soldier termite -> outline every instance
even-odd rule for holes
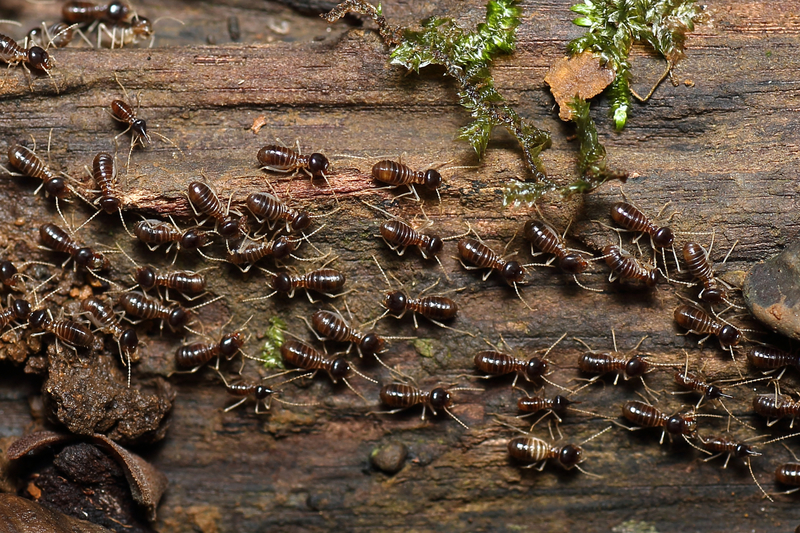
[[[215,221],[216,230],[224,239],[228,240],[233,239],[241,234],[246,232],[246,226],[242,218],[236,219],[230,216],[230,200],[227,208],[225,208],[214,191],[205,183],[198,181],[194,181],[189,184],[187,196],[193,210],[196,215],[204,214],[211,218]]]
[[[259,411],[259,407],[263,404],[266,410],[270,410],[272,400],[285,405],[304,407],[309,406],[318,405],[315,403],[295,403],[284,400],[279,397],[282,391],[274,388],[302,378],[309,377],[311,373],[304,374],[279,383],[268,386],[255,382],[240,381],[229,383],[219,370],[218,372],[229,395],[240,398],[240,400],[225,408],[222,412],[228,412],[243,404],[251,397],[256,400],[255,411],[256,414],[262,414],[264,411]],[[266,380],[282,375],[282,373],[275,376],[267,376],[261,381]]]
[[[83,324],[72,320],[65,319],[55,320],[48,316],[48,311],[39,309],[30,313],[28,320],[30,326],[34,329],[51,333],[59,339],[69,345],[75,347],[90,347],[94,342],[95,337],[89,328]]]
[[[381,386],[380,395],[381,403],[393,409],[386,411],[373,411],[369,414],[394,414],[417,405],[423,405],[421,419],[425,421],[425,413],[429,408],[435,417],[439,408],[466,429],[470,428],[449,410],[452,405],[452,393],[460,391],[482,391],[482,389],[468,388],[453,388],[437,387],[429,391],[404,383],[392,383]]]
[[[123,364],[128,368],[128,387],[130,387],[131,375],[131,363],[139,360],[137,350],[139,343],[138,336],[134,328],[124,328],[120,323],[112,306],[98,298],[92,297],[83,300],[81,304],[82,310],[86,312],[93,324],[103,332],[112,336],[117,343]]]
[[[576,445],[570,444],[559,446],[549,443],[542,439],[532,436],[528,433],[508,424],[498,421],[498,422],[526,436],[511,438],[507,445],[508,453],[511,458],[522,463],[530,463],[521,468],[533,468],[538,466],[537,470],[542,471],[546,464],[547,460],[554,459],[563,467],[568,470],[574,468],[587,475],[595,477],[600,477],[588,472],[578,465],[584,461],[582,446],[610,430],[612,426],[608,427]]]
[[[564,272],[572,274],[576,284],[585,289],[597,292],[599,289],[592,289],[581,284],[577,278],[577,274],[584,272],[588,267],[588,262],[581,253],[574,252],[567,248],[563,238],[548,223],[532,220],[525,223],[523,230],[524,238],[531,242],[531,253],[535,256],[539,254],[533,252],[534,247],[543,252],[555,256],[543,264],[548,267],[557,258],[559,267]]]
[[[49,77],[53,83],[57,94],[59,89],[50,71],[54,68],[54,62],[46,50],[38,46],[32,46],[29,48],[24,48],[17,43],[14,39],[0,33],[0,61],[6,62],[10,68],[21,64],[26,72],[30,72],[28,69],[28,65],[33,69],[43,72]],[[32,81],[30,85],[32,91]]]
[[[310,290],[331,298],[335,298],[342,295],[333,293],[341,290],[346,280],[345,274],[337,270],[328,268],[321,268],[302,275],[296,275],[285,272],[274,273],[265,269],[261,269],[270,276],[270,285],[273,291],[270,295],[242,300],[246,302],[267,299],[278,293],[285,294],[291,299],[296,289],[304,289],[311,304],[317,302],[311,298]]]
[[[511,387],[516,389],[516,383],[520,375],[529,382],[540,379],[563,390],[567,389],[545,378],[550,363],[546,358],[550,351],[566,336],[566,332],[550,346],[541,357],[534,356],[526,360],[512,355],[495,350],[479,351],[474,358],[474,365],[477,370],[486,374],[485,376],[474,376],[480,379],[485,379],[515,373],[515,377]]]
[[[329,166],[329,161],[322,153],[313,153],[309,155],[304,155],[288,147],[276,145],[268,145],[261,148],[257,154],[257,158],[261,168],[269,171],[285,173],[296,172],[301,170],[313,178],[321,177],[327,180],[325,173]]]
[[[693,411],[683,414],[667,415],[658,409],[647,403],[637,400],[633,400],[625,403],[622,407],[622,413],[623,417],[634,424],[643,428],[662,428],[662,434],[659,443],[663,444],[665,434],[683,436],[685,439],[696,435],[696,415]],[[638,429],[622,426],[629,430]]]
[[[287,339],[280,347],[281,355],[284,362],[301,369],[313,371],[312,376],[321,369],[327,372],[332,381],[336,384],[340,379],[353,392],[363,400],[367,400],[349,384],[346,378],[351,371],[363,378],[374,383],[378,382],[360,373],[341,357],[334,358],[325,356],[314,348],[302,342],[292,339]]]
[[[562,422],[562,418],[568,410],[595,417],[601,416],[595,413],[572,407],[572,405],[583,403],[582,402],[570,400],[562,395],[557,395],[551,398],[540,396],[529,396],[526,391],[526,395],[517,400],[517,407],[520,412],[527,413],[517,418],[525,418],[536,414],[542,411],[547,411],[531,425],[531,430],[541,421],[551,414],[559,424],[555,425],[560,436],[562,434],[558,425]]]
[[[771,501],[773,501],[771,497],[766,493],[756,478],[753,472],[750,457],[763,455],[756,451],[748,444],[742,443],[725,436],[710,436],[704,437],[697,434],[697,438],[700,442],[703,450],[712,455],[703,460],[708,462],[726,453],[726,459],[722,469],[727,468],[729,462],[732,457],[744,459],[753,480],[764,495]],[[763,443],[767,444],[776,440]],[[781,437],[779,440],[787,437]]]

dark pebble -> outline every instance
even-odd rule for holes
[[[403,443],[390,443],[374,449],[370,455],[370,459],[373,466],[379,470],[390,475],[399,472],[403,467],[408,454],[408,449]]]
[[[800,340],[800,242],[788,247],[781,253],[751,268],[744,281],[742,291],[747,308],[757,319],[776,331],[792,338]]]

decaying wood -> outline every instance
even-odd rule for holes
[[[148,213],[187,215],[186,184],[203,176],[238,207],[248,193],[273,186],[321,215],[341,204],[311,241],[323,251],[331,250],[356,292],[346,300],[358,323],[377,317],[386,284],[371,259],[373,254],[415,294],[442,277],[434,292],[455,289],[461,312],[452,326],[478,335],[474,338],[425,323],[415,333],[409,319],[381,321],[380,332],[419,339],[395,343],[383,359],[428,387],[440,382],[467,384],[475,352],[502,338],[527,357],[569,333],[550,356],[558,367],[550,379],[562,383],[577,376],[578,337],[599,351],[610,350],[612,328],[623,351],[648,335],[642,347],[660,362],[684,362],[683,349],[715,379],[738,378],[728,356],[711,340],[700,350],[695,336],[679,337],[671,315],[686,290],[660,284],[654,292],[608,284],[599,264],[580,280],[604,293],[586,292],[552,269],[534,268],[521,293],[535,311],[530,312],[496,276],[486,282],[454,261],[455,243],[448,243],[442,256],[449,284],[435,264],[410,251],[400,259],[375,237],[383,217],[358,199],[409,219],[419,214],[419,204],[375,189],[368,170],[384,155],[421,169],[437,163],[478,166],[468,146],[452,138],[469,119],[440,70],[410,76],[388,65],[385,47],[371,30],[338,25],[327,39],[323,24],[308,22],[320,41],[266,42],[284,35],[254,33],[286,15],[297,29],[303,19],[269,3],[235,8],[243,27],[243,44],[200,45],[226,18],[224,8],[167,8],[146,1],[139,10],[151,18],[168,15],[184,20],[186,28],[165,24],[157,43],[178,45],[181,30],[197,39],[183,47],[114,50],[68,49],[56,51],[58,96],[48,78],[35,78],[32,92],[21,69],[9,70],[0,93],[0,150],[33,134],[42,153],[52,128],[51,160],[72,175],[82,176],[96,152],[115,150],[113,136],[122,131],[106,113],[111,100],[123,96],[113,74],[138,101],[150,128],[170,138],[182,151],[156,138],[149,149],[134,148],[129,174],[121,173],[126,206]],[[308,409],[274,405],[269,415],[255,416],[251,405],[223,414],[229,399],[212,372],[172,378],[179,392],[165,443],[141,454],[168,475],[170,486],[159,509],[159,532],[366,529],[461,531],[509,530],[564,531],[738,531],[791,529],[800,519],[795,497],[779,496],[774,504],[763,500],[744,467],[704,463],[688,445],[658,446],[658,433],[612,431],[586,445],[586,470],[605,476],[600,480],[550,465],[542,472],[522,470],[508,460],[505,445],[513,433],[494,424],[494,413],[514,414],[517,395],[504,379],[478,384],[487,392],[456,395],[454,413],[473,429],[466,431],[446,417],[420,422],[418,409],[396,416],[365,414],[377,407],[378,388],[355,377],[353,382],[371,405],[321,376],[292,393],[292,401],[321,403]],[[798,86],[798,21],[783,15],[781,3],[723,1],[709,6],[710,21],[689,35],[687,57],[674,72],[681,85],[663,84],[646,105],[635,104],[625,132],[613,132],[602,97],[592,107],[613,166],[638,173],[623,189],[640,208],[653,215],[669,200],[679,213],[671,222],[676,232],[716,231],[714,255],[718,262],[735,241],[739,243],[722,271],[745,270],[797,238]],[[565,183],[573,178],[577,152],[569,126],[559,121],[543,76],[581,30],[572,26],[568,0],[525,3],[517,53],[494,64],[495,86],[521,114],[553,132],[553,148],[542,154],[549,173]],[[503,208],[501,190],[508,180],[525,176],[521,156],[509,137],[497,131],[479,168],[446,171],[441,204],[426,194],[425,212],[441,235],[463,234],[468,224],[499,251],[535,212],[527,207]],[[234,327],[254,314],[248,351],[256,354],[269,317],[280,315],[295,335],[310,337],[301,319],[317,309],[302,298],[241,304],[240,297],[268,293],[262,275],[224,267],[210,280],[210,292],[225,295],[225,304],[204,310],[209,333],[232,317]],[[36,185],[20,177],[0,180],[0,243],[11,260],[58,260],[34,248],[41,218],[59,221],[51,202],[31,194]],[[616,183],[582,198],[542,203],[541,212],[561,231],[570,223],[569,245],[596,252],[619,237],[594,221],[609,223],[608,208],[622,196]],[[290,145],[298,138],[304,151],[324,150],[335,167],[327,183],[302,176],[283,181],[258,169],[256,151],[277,138]],[[118,243],[141,264],[168,262],[164,253],[149,254],[103,217],[82,230],[80,236],[109,250]],[[617,419],[622,402],[636,398],[634,382],[613,388],[608,381],[581,391],[582,407]],[[28,424],[26,398],[14,380],[2,380],[3,433],[21,435]],[[148,336],[138,373],[168,373],[178,339]],[[409,447],[407,466],[391,478],[369,467],[370,451],[393,441]],[[733,424],[742,439],[768,430],[748,412],[752,391],[740,386],[727,406],[758,432]],[[775,465],[791,457],[777,444],[752,461],[755,473],[770,492]],[[664,63],[639,49],[633,58],[636,88],[650,88]],[[472,24],[483,17],[483,1],[437,3],[435,12]],[[560,428],[569,441],[582,441],[609,423],[573,415]],[[398,24],[431,15],[430,6],[413,1],[396,12]],[[674,390],[668,372],[646,376],[651,388]],[[115,256],[111,277],[127,283],[130,264]],[[690,401],[664,394],[658,406],[672,413]],[[379,365],[356,362],[361,370],[386,382],[392,378]],[[518,235],[508,248],[530,263],[529,247]],[[66,210],[80,222],[92,212],[77,205]],[[127,161],[129,136],[119,137],[119,159]],[[198,269],[208,265],[190,256],[177,264]],[[17,12],[0,15],[33,20],[22,2]],[[726,421],[710,419],[705,427],[722,432]],[[255,135],[250,127],[260,115],[267,124]],[[711,235],[699,235],[687,237],[707,244]],[[385,14],[392,20],[394,6],[386,2]],[[542,423],[535,435],[550,438]]]

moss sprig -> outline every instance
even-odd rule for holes
[[[280,352],[280,349],[285,340],[284,333],[287,327],[285,321],[277,317],[273,317],[269,319],[269,326],[266,332],[264,344],[261,353],[261,357],[263,366],[268,369],[285,369]]]
[[[607,90],[611,104],[610,112],[616,128],[621,130],[627,123],[632,95],[642,101],[646,101],[679,61],[685,57],[686,32],[693,31],[695,24],[702,21],[705,16],[701,7],[696,4],[696,0],[584,0],[584,3],[572,6],[571,10],[581,15],[572,21],[575,25],[588,28],[587,33],[571,41],[567,48],[570,55],[575,56],[587,51],[594,52],[616,72],[616,78]],[[664,57],[667,64],[664,74],[646,97],[641,97],[630,89],[631,66],[628,60],[632,44],[645,41]]]

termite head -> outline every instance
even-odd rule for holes
[[[754,451],[751,446],[744,444],[738,444],[735,448],[733,453],[735,457],[740,458],[751,456],[760,456],[761,453]]]
[[[546,361],[538,357],[532,357],[528,362],[525,367],[525,372],[528,378],[533,379],[540,377],[546,372],[548,366]]]
[[[101,254],[94,252],[91,248],[85,247],[78,250],[75,256],[75,261],[79,266],[83,266],[91,270],[104,270],[110,268],[110,263],[108,259]]]
[[[31,327],[37,329],[41,329],[47,321],[47,316],[46,311],[42,310],[37,310],[30,314],[28,321]]]
[[[268,387],[262,385],[258,385],[255,390],[255,396],[257,400],[263,400],[267,398],[272,395],[275,391]]]
[[[196,230],[187,230],[181,237],[180,242],[180,246],[185,249],[196,249],[202,246],[206,241],[206,237],[200,232]]]
[[[235,237],[242,231],[243,223],[241,219],[226,218],[220,225],[219,229],[219,233],[224,239],[229,240]]]
[[[655,268],[651,268],[648,272],[645,282],[647,286],[651,287],[655,286],[658,280],[658,270]]]
[[[294,243],[290,240],[284,236],[280,236],[273,244],[272,247],[272,255],[275,260],[280,260],[285,258],[291,254],[294,250]]]
[[[179,330],[187,323],[188,319],[188,314],[186,310],[181,307],[178,307],[171,311],[168,317],[167,322],[169,326],[172,330]]]
[[[98,202],[100,206],[107,214],[111,214],[117,212],[120,208],[122,204],[121,200],[119,198],[108,196],[102,196]]]
[[[552,411],[558,415],[564,414],[568,406],[572,405],[574,402],[560,395],[554,397],[552,404]]]
[[[672,230],[668,227],[659,228],[653,236],[653,243],[656,248],[665,248],[669,247],[673,244],[674,240],[674,236]]]
[[[348,362],[343,358],[338,358],[333,361],[331,365],[330,374],[332,378],[335,382],[346,377],[349,373],[350,369]]]
[[[564,256],[559,260],[559,266],[562,271],[571,274],[583,273],[588,267],[588,262],[579,254],[572,253]]]
[[[29,302],[23,299],[15,299],[12,303],[12,309],[14,318],[18,320],[22,320],[26,319],[30,316],[31,312],[30,306]]]
[[[725,325],[722,329],[719,335],[719,339],[721,343],[725,346],[732,346],[738,344],[741,338],[741,333],[733,326],[729,325]]]
[[[625,368],[625,372],[626,376],[630,378],[642,376],[646,371],[648,366],[646,361],[642,357],[638,356],[634,356],[626,363]]]
[[[430,189],[435,189],[439,187],[442,182],[442,178],[439,172],[433,169],[428,169],[424,174],[424,186]]]
[[[714,288],[704,289],[701,299],[706,302],[713,305],[719,304],[723,302],[727,297],[726,291],[723,289],[714,287]]]
[[[116,1],[111,1],[107,7],[105,15],[108,19],[115,21],[120,21],[125,20],[128,16],[130,11],[128,6],[122,2]]]
[[[244,345],[245,340],[244,335],[238,331],[236,332],[227,334],[223,336],[219,344],[220,352],[222,355],[229,359]]]
[[[145,37],[149,36],[153,34],[153,26],[151,22],[147,19],[143,17],[140,17],[132,22],[131,27],[133,33],[137,36]]]
[[[154,269],[150,267],[142,267],[137,269],[136,274],[136,281],[140,286],[144,290],[149,290],[155,287],[156,283],[156,273]]]
[[[136,118],[130,125],[131,130],[137,135],[141,137],[146,143],[150,144],[150,138],[147,132],[147,126],[145,120],[140,118]]]
[[[128,352],[134,351],[138,345],[139,342],[137,333],[134,328],[129,328],[124,331],[120,336],[119,341],[120,346],[122,347],[123,351]]]
[[[328,159],[323,155],[319,153],[312,153],[309,157],[309,171],[315,176],[320,176],[328,169],[329,163]]]
[[[399,313],[403,312],[406,308],[407,298],[403,292],[399,291],[395,291],[387,294],[384,301],[384,304],[386,308],[395,313]]]
[[[44,187],[46,192],[52,196],[56,197],[61,199],[65,197],[67,192],[66,181],[62,178],[53,178],[45,183]]]
[[[283,272],[274,276],[272,283],[273,289],[279,292],[286,293],[290,292],[292,290],[293,286],[291,278],[288,273]]]
[[[713,400],[715,399],[726,398],[730,399],[734,397],[730,395],[723,392],[721,388],[715,385],[710,385],[707,390],[705,394],[707,398]]]
[[[667,421],[665,428],[670,434],[681,435],[693,435],[696,431],[696,420],[690,415],[685,416],[678,414],[670,417]]]
[[[384,341],[378,335],[373,332],[368,332],[361,340],[359,344],[359,348],[363,356],[367,356],[374,355],[382,350],[384,346]]]
[[[443,241],[440,237],[436,236],[431,236],[423,250],[426,256],[434,256],[440,252],[443,247]]]
[[[0,279],[4,285],[13,285],[17,278],[15,277],[18,272],[17,268],[8,260],[0,262]]]
[[[565,468],[569,469],[575,466],[581,462],[583,450],[580,446],[570,444],[562,447],[559,453],[558,460]]]
[[[516,261],[508,261],[502,269],[501,274],[505,280],[509,283],[514,283],[523,281],[525,275],[525,271],[523,267]]]
[[[38,46],[32,46],[27,52],[27,63],[33,68],[46,72],[53,68],[53,62],[48,53],[42,48]]]
[[[291,227],[293,231],[300,231],[310,226],[311,222],[311,217],[307,212],[303,211],[298,213],[297,215],[293,217],[291,223]]]
[[[430,394],[430,405],[433,410],[443,409],[447,407],[450,403],[451,398],[450,393],[445,389],[440,387],[432,390]]]

